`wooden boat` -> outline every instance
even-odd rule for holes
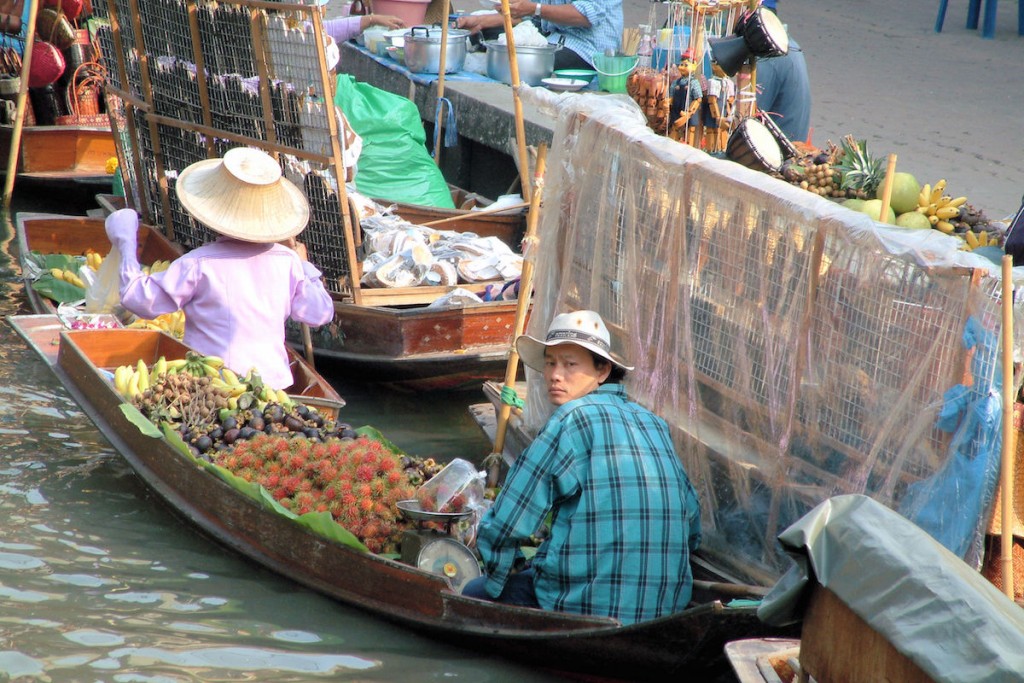
[[[521,212],[512,215],[486,214],[479,217],[474,209],[483,209],[493,204],[493,200],[449,184],[453,202],[456,208],[451,209],[399,202],[394,203],[396,213],[405,220],[415,224],[423,224],[441,220],[449,221],[441,227],[462,232],[472,232],[484,237],[495,236],[517,250],[525,232],[526,214]],[[386,205],[390,203],[386,200],[377,199],[376,202]]]
[[[22,258],[31,250],[46,254],[84,254],[88,248],[103,254],[109,251],[110,245],[101,219],[45,214],[19,213],[16,220],[19,251]],[[305,401],[336,414],[344,402],[330,384],[294,349],[289,349],[290,364],[296,381],[292,393],[303,396]],[[40,349],[55,350],[58,333],[62,326],[56,315],[56,307],[53,301],[41,295],[26,283],[25,290],[30,307],[40,319],[31,326],[37,333],[33,342]],[[114,338],[131,340],[123,344],[139,353],[132,361],[145,356],[149,365],[163,354],[168,360],[183,357],[187,347],[171,337],[149,330],[152,334],[143,337],[123,335]],[[146,228],[139,232],[138,252],[140,263],[151,263],[157,260],[172,260],[180,256],[180,249],[156,231]],[[108,330],[112,332],[139,332],[145,330]]]
[[[40,353],[89,416],[145,482],[177,513],[222,543],[258,563],[315,590],[376,615],[446,641],[547,668],[629,680],[652,680],[682,673],[715,670],[724,666],[723,645],[730,640],[768,634],[751,606],[729,607],[724,602],[749,593],[744,587],[701,578],[695,582],[695,603],[688,610],[649,622],[624,627],[615,620],[507,606],[466,598],[450,589],[447,579],[389,558],[362,552],[327,538],[305,526],[274,511],[206,471],[164,439],[145,436],[121,411],[122,400],[103,372],[143,354],[171,353],[173,339],[158,332],[121,330],[55,331],[53,316],[15,316],[10,321]],[[714,578],[697,566],[698,576]],[[60,343],[51,346],[56,331]]]
[[[36,180],[86,180],[108,184],[112,181],[105,168],[107,161],[117,153],[110,126],[74,125],[23,126],[16,167],[18,177]],[[0,126],[0,158],[9,159],[12,145],[13,126]]]
[[[103,255],[109,252],[111,245],[105,231],[103,220],[89,217],[23,212],[17,214],[15,219],[18,247],[22,258],[32,250],[44,254],[84,254],[89,248]],[[160,232],[147,228],[139,231],[138,246],[139,263],[149,264],[159,260],[172,260],[178,258],[182,252],[179,246],[166,239]],[[41,295],[26,283],[25,292],[32,310],[37,313],[53,313],[56,309],[52,301]]]
[[[364,290],[365,303],[359,304],[336,299],[334,323],[312,331],[313,348],[317,358],[337,367],[340,372],[368,381],[396,384],[404,388],[427,390],[461,388],[502,376],[514,328],[516,301],[497,301],[440,309],[429,308],[422,303],[441,296],[448,290],[442,287],[417,287],[398,290]],[[38,214],[18,214],[17,227],[22,248],[69,253],[70,245],[75,245],[74,253],[82,253],[89,246],[102,253],[110,248],[101,219],[61,217]],[[153,228],[144,227],[140,232],[140,248],[146,250],[143,262],[164,258],[176,258],[181,252],[175,251],[170,256],[157,254],[168,248],[178,249]],[[288,340],[296,348],[303,347],[299,326],[293,323],[289,328]],[[105,196],[106,209],[114,211],[123,206],[123,197]],[[465,286],[481,292],[481,286]]]

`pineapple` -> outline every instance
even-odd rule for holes
[[[842,174],[841,188],[846,191],[848,197],[864,199],[874,196],[877,188],[884,178],[884,171],[882,159],[873,158],[868,152],[866,141],[856,141],[852,135],[846,135],[842,143],[843,155],[840,164],[836,167]]]

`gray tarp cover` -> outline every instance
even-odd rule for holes
[[[966,683],[991,683],[1024,679],[1024,611],[979,574],[906,519],[890,509],[863,495],[846,495],[828,499],[783,532],[778,538],[796,564],[775,586],[759,608],[759,616],[767,623],[778,625],[799,621],[813,580],[835,593],[849,608],[936,681]]]

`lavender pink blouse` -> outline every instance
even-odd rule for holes
[[[195,249],[174,261],[166,271],[145,276],[135,258],[123,258],[121,266],[121,296],[124,307],[143,318],[150,318],[182,309],[186,317],[184,342],[201,354],[221,356],[229,368],[241,375],[254,367],[269,386],[282,390],[293,384],[285,344],[285,323],[288,318],[311,325],[323,325],[333,318],[333,303],[320,278],[322,274],[313,265],[301,260],[293,250],[278,244],[257,244],[221,237],[214,242]]]

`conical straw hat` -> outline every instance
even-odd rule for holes
[[[303,230],[308,222],[310,210],[306,197],[292,182],[282,177],[281,168],[271,156],[258,149],[240,147],[229,150],[222,159],[211,159],[194,163],[180,173],[176,185],[177,196],[183,206],[193,218],[220,234],[245,241],[262,243],[277,242],[295,236]]]

